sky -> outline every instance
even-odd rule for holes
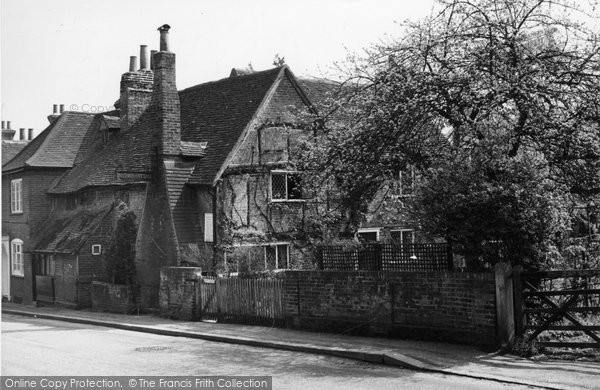
[[[349,53],[360,53],[362,49],[377,41],[399,35],[398,21],[423,17],[430,14],[433,0],[238,0],[161,0],[105,0],[101,1],[75,0],[1,0],[1,44],[0,79],[1,119],[11,121],[11,128],[34,128],[34,135],[39,134],[48,124],[47,116],[51,113],[53,104],[64,104],[66,110],[97,112],[109,110],[118,98],[120,75],[128,70],[130,56],[139,54],[139,45],[146,44],[152,49],[158,49],[159,39],[158,27],[166,23],[171,26],[170,37],[171,51],[176,52],[178,89],[227,77],[232,67],[246,67],[250,62],[256,71],[270,68],[276,53],[283,57],[296,75],[323,77],[332,77],[332,63],[345,60]]]

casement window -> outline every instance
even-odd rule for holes
[[[410,229],[395,229],[390,231],[390,234],[392,239],[394,243],[399,244],[410,244],[414,243],[414,230]]]
[[[12,275],[19,276],[24,276],[24,271],[23,248],[23,241],[19,239],[13,239],[11,242],[11,270]]]
[[[269,245],[264,247],[265,265],[265,269],[287,269],[289,264],[289,244],[278,244],[274,245]]]
[[[357,233],[358,237],[367,242],[378,242],[380,239],[380,234],[381,228],[360,228]]]
[[[11,213],[23,213],[22,202],[22,179],[11,180]]]
[[[301,174],[297,172],[273,171],[270,178],[271,200],[275,202],[280,201],[302,201]]]
[[[415,175],[414,167],[410,166],[404,170],[399,171],[392,186],[392,195],[399,197],[406,197],[414,195]]]
[[[36,275],[49,276],[54,276],[56,271],[56,262],[53,255],[33,255],[33,268]]]
[[[204,216],[204,242],[213,242],[214,240],[213,223],[213,214],[211,213],[205,213]]]

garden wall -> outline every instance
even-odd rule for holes
[[[483,274],[439,272],[289,271],[285,274],[286,326],[299,329],[374,336],[409,338],[454,342],[475,345],[486,348],[494,348],[498,345],[496,331],[495,281],[494,274]]]

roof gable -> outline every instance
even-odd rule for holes
[[[51,124],[39,135],[35,138],[16,156],[3,167],[3,171],[7,171],[27,167],[69,168],[73,166],[75,159],[77,153],[85,135],[90,129],[94,115],[92,114],[77,112],[64,112],[58,119]]]

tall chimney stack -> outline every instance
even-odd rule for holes
[[[157,29],[160,33],[160,51],[163,52],[168,52],[170,51],[169,42],[169,35],[168,33],[170,28],[171,27],[167,24],[164,25]]]
[[[63,113],[64,111],[64,104],[60,104],[60,113]]]
[[[7,124],[6,129],[10,130],[11,128],[11,121],[7,121]]]
[[[20,128],[20,133],[19,131],[20,138],[18,138],[22,141],[25,140],[25,128]]]
[[[4,130],[5,128],[5,121],[1,121],[1,129]]]
[[[153,110],[156,114],[156,121],[155,146],[159,148],[159,153],[165,156],[174,156],[179,155],[180,151],[181,137],[181,117],[179,96],[176,85],[176,61],[175,54],[169,51],[168,42],[168,34],[170,26],[165,24],[158,29],[160,32],[160,46],[161,50],[154,55],[154,84],[151,104],[149,110]]]
[[[129,72],[134,72],[136,71],[138,67],[137,64],[137,56],[130,56],[130,59]]]
[[[148,70],[149,68],[148,48],[147,45],[140,45],[140,70]]]
[[[29,128],[28,131],[28,140],[32,140],[33,138],[33,128]]]
[[[53,104],[53,114],[55,115],[59,114],[58,108],[58,104]]]

